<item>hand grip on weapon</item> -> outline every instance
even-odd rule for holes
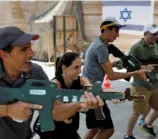
[[[32,110],[30,109],[38,109],[38,110],[42,109],[42,106],[40,105],[33,104],[29,103],[25,103],[25,102],[18,101],[18,102],[11,104],[6,105],[6,115],[10,117],[15,121],[20,122],[27,121],[32,114]]]
[[[146,80],[147,80],[147,73],[151,72],[151,70],[147,69],[139,69],[141,70],[137,70],[137,75],[141,78],[139,79]]]
[[[85,93],[82,97],[83,102],[80,103],[81,110],[82,109],[93,109],[98,107],[102,107],[104,105],[104,101],[102,100],[100,96],[95,96],[90,92],[91,93],[86,92]]]
[[[114,104],[118,104],[123,102],[119,99],[113,99],[111,100]]]

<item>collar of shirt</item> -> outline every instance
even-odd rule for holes
[[[144,38],[142,38],[141,41],[143,47],[147,47],[148,48],[152,48],[157,46],[157,44],[155,42],[152,46],[151,44],[151,47],[149,47],[149,45],[145,42]]]
[[[1,62],[0,63],[0,78],[3,78],[5,73],[4,70],[4,69]],[[21,76],[21,78],[25,78],[26,79],[31,77],[30,73],[28,72],[24,73],[22,73]]]

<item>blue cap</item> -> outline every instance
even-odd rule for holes
[[[0,28],[0,50],[1,50],[5,49],[10,46],[22,46],[28,43],[32,40],[37,40],[39,39],[39,35],[31,34],[26,33],[19,28],[14,26],[7,26],[9,27]]]

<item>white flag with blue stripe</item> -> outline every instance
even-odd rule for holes
[[[127,26],[121,30],[121,32],[136,33],[134,32],[141,33],[142,33],[144,25],[147,24],[153,23],[153,17],[154,5],[154,1],[152,0],[143,0],[135,1],[127,0],[121,1],[119,0],[115,1],[109,0],[106,0],[102,1],[103,6],[102,11],[102,19],[106,18],[108,16],[113,16],[117,19],[124,24],[127,24]]]

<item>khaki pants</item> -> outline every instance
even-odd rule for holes
[[[144,100],[133,100],[133,111],[140,114],[143,114],[146,107],[149,103],[149,99],[152,93],[158,93],[158,88],[154,89],[148,89],[144,87],[132,87],[131,89],[132,95],[143,95],[147,98]]]

